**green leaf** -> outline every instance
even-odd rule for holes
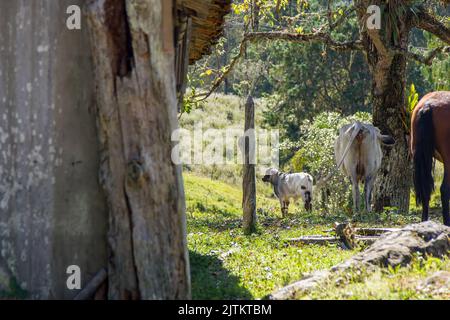
[[[415,86],[414,84],[411,84],[408,97],[408,112],[411,114],[413,111],[418,102],[419,95],[418,94],[416,91]]]

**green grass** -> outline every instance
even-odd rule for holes
[[[327,269],[353,255],[356,251],[345,251],[334,245],[326,246],[307,245],[301,246],[289,246],[284,239],[303,235],[322,234],[333,227],[334,222],[343,222],[354,218],[349,216],[343,211],[330,213],[326,215],[316,212],[310,214],[303,211],[301,207],[291,206],[289,217],[282,220],[278,201],[273,197],[273,191],[267,184],[263,184],[257,170],[257,209],[258,223],[257,232],[252,235],[244,235],[241,228],[242,212],[241,208],[242,196],[241,188],[242,167],[235,165],[184,165],[184,177],[186,194],[188,239],[192,278],[192,294],[194,299],[230,299],[261,298],[281,287],[300,279],[305,274],[316,270]],[[219,129],[230,127],[243,129],[244,117],[243,107],[244,101],[235,96],[216,94],[209,98],[202,108],[195,109],[189,114],[183,114],[180,120],[181,127],[192,130],[195,124],[201,122],[204,129],[214,128]],[[368,281],[375,284],[378,275],[381,283],[390,283],[389,288],[393,287],[392,292],[383,291],[378,295],[364,293],[364,282],[348,282],[354,295],[348,295],[345,289],[330,287],[324,292],[315,292],[303,298],[373,298],[416,297],[409,292],[410,288],[403,289],[394,289],[409,277],[414,280],[417,276],[415,271],[405,269],[397,275],[375,274]],[[358,226],[381,226],[394,227],[416,222],[420,222],[420,207],[415,206],[415,198],[411,197],[411,213],[406,215],[396,214],[396,208],[388,209],[383,213],[359,216],[356,219]],[[442,168],[437,162],[436,169],[436,192],[432,195],[431,210],[431,218],[441,222],[439,186],[442,178]],[[255,117],[256,126],[261,126],[265,105],[263,100],[256,100]],[[351,275],[352,279],[358,278]]]
[[[186,194],[187,212],[188,242],[192,274],[193,299],[228,299],[261,298],[274,290],[300,278],[305,273],[317,269],[328,268],[350,256],[352,252],[342,250],[334,246],[327,247],[311,246],[299,247],[287,245],[282,239],[305,234],[322,232],[332,225],[314,223],[314,219],[301,212],[299,208],[291,207],[292,217],[280,219],[278,200],[258,196],[257,203],[259,223],[257,232],[249,237],[241,231],[241,209],[242,193],[238,187],[190,174],[184,174]]]
[[[227,128],[231,126],[235,128],[244,128],[244,106],[246,100],[234,95],[212,94],[200,108],[193,109],[189,114],[183,114],[180,119],[180,127],[187,129],[193,129],[195,125],[201,122],[203,126],[203,128],[208,129],[210,128],[219,129]],[[255,123],[258,125],[262,123],[263,113],[266,107],[266,106],[261,99],[255,99]]]
[[[390,299],[398,300],[421,299],[450,299],[450,287],[448,284],[436,282],[425,283],[425,279],[439,271],[445,271],[450,272],[450,259],[446,258],[442,260],[437,258],[429,257],[426,259],[417,255],[412,263],[406,267],[400,268],[378,269],[374,272],[361,271],[335,275],[324,284],[308,294],[297,297],[299,299],[363,299],[368,300],[377,299],[381,299],[385,300]]]
[[[440,188],[444,175],[444,171],[443,164],[438,161],[435,162],[435,167],[433,172],[433,176],[435,185],[435,191],[432,193],[430,201],[430,210],[431,212],[440,214],[442,209],[441,202]],[[421,213],[422,207],[416,205],[416,201],[414,192],[412,192],[410,199],[410,210],[413,212]]]
[[[289,217],[282,219],[278,201],[270,196],[266,186],[257,185],[259,195],[257,199],[258,223],[257,233],[245,236],[241,228],[241,209],[242,193],[239,185],[232,185],[187,173],[184,176],[186,194],[188,239],[192,277],[192,294],[194,299],[229,299],[262,298],[276,289],[298,280],[305,274],[316,270],[327,269],[341,262],[357,252],[343,250],[334,245],[325,246],[311,245],[288,245],[284,239],[303,235],[324,234],[326,230],[331,229],[334,222],[346,221],[350,218],[343,213],[323,216],[317,213],[306,213],[301,208],[291,205]],[[356,223],[360,226],[399,226],[414,222],[419,222],[420,218],[418,214],[400,215],[387,212],[380,215],[366,215]],[[344,298],[345,293],[332,292],[310,297],[325,298],[337,297]],[[345,298],[367,298],[363,293],[364,284],[360,284],[361,292],[356,289],[359,285],[355,284],[354,295]],[[439,220],[441,215],[434,215],[433,219]],[[396,282],[395,278],[391,281]]]

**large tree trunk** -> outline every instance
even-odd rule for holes
[[[106,265],[106,231],[107,221],[106,202],[97,178],[99,160],[94,111],[94,87],[87,29],[68,30],[65,24],[66,10],[69,5],[82,5],[84,0],[39,0],[27,1],[1,0],[0,5],[0,240],[0,267],[9,269],[8,273],[25,292],[24,297],[34,299],[69,299],[75,296],[79,290],[69,290],[66,285],[66,268],[71,265],[78,265],[81,270],[81,287],[85,285],[97,271]],[[9,286],[9,280],[0,276],[0,288]]]
[[[175,84],[172,1],[162,0],[93,0],[88,8],[89,24],[92,38],[94,62],[96,72],[99,134],[102,148],[101,159],[102,183],[106,191],[110,217],[109,226],[109,299],[181,299],[190,297],[189,266],[185,230],[184,194],[180,167],[171,162],[171,133],[177,126],[176,112],[177,105]]]
[[[405,125],[408,121],[405,116],[406,63],[404,55],[395,55],[392,62],[384,72],[379,75],[381,79],[374,78],[373,103],[373,123],[384,133],[391,134],[397,143],[392,147],[383,147],[383,159],[381,167],[378,173],[374,191],[374,210],[379,213],[386,207],[394,207],[398,208],[399,212],[405,213],[409,211],[409,205],[411,182],[411,167],[409,159],[409,148],[406,137],[407,131]],[[376,88],[379,81],[386,83],[380,93]]]
[[[380,212],[386,207],[396,207],[401,213],[409,212],[409,203],[411,180],[411,170],[408,158],[407,128],[405,91],[406,87],[406,56],[399,52],[407,50],[411,19],[409,11],[401,20],[396,21],[396,28],[387,20],[388,10],[393,10],[387,6],[381,6],[386,9],[382,14],[382,30],[373,29],[369,31],[366,27],[367,13],[367,6],[375,3],[366,0],[357,2],[359,20],[362,24],[360,27],[362,31],[361,36],[367,60],[373,79],[372,95],[373,99],[373,122],[383,133],[392,135],[396,141],[395,146],[390,148],[383,147],[383,159],[381,167],[378,173],[374,191],[374,210]]]

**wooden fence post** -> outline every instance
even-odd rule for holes
[[[245,106],[245,119],[244,152],[243,183],[243,228],[245,233],[248,234],[254,232],[256,228],[256,195],[255,160],[256,143],[254,129],[254,104],[252,96],[249,94]]]

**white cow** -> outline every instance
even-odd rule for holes
[[[289,174],[283,173],[273,168],[268,168],[262,180],[265,182],[270,182],[273,186],[275,195],[277,196],[280,202],[282,215],[283,217],[287,214],[290,201],[292,198],[296,203],[300,197],[303,199],[305,208],[308,212],[312,210],[312,202],[313,180],[312,176],[306,173],[295,173]]]
[[[382,135],[379,129],[371,124],[356,122],[351,124],[343,126],[339,131],[339,135],[335,142],[335,156],[338,167],[341,167],[342,172],[351,179],[353,195],[353,208],[355,213],[359,211],[360,205],[359,181],[364,182],[365,204],[365,208],[369,213],[371,210],[371,200],[373,187],[376,177],[377,172],[380,167],[382,159],[382,153],[381,144],[392,145],[396,142],[390,135]]]

